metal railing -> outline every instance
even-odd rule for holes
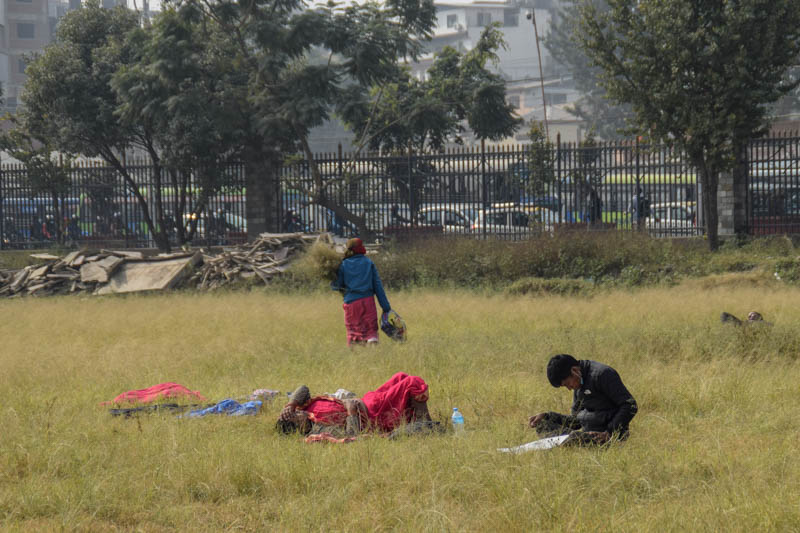
[[[478,147],[435,154],[404,153],[387,156],[340,154],[322,154],[315,158],[321,177],[316,182],[306,161],[284,167],[282,177],[283,229],[327,230],[344,237],[367,231],[383,237],[437,234],[521,239],[546,231],[638,229],[660,236],[696,235],[703,232],[702,220],[698,220],[698,189],[696,175],[684,157],[662,146],[641,145],[634,141],[586,146],[559,143],[541,151],[528,146]],[[314,200],[321,195],[349,212],[350,218]],[[365,228],[353,223],[354,218],[362,218]]]
[[[61,244],[70,246],[85,245],[132,247],[154,247],[155,243],[145,221],[143,207],[115,169],[94,163],[76,163],[66,169],[67,181],[55,192],[47,192],[34,188],[29,179],[27,169],[21,165],[8,165],[0,169],[0,230],[3,248],[38,248]],[[245,186],[243,165],[230,165],[225,168],[225,186],[203,201],[202,187],[194,176],[188,175],[183,213],[179,217],[180,192],[165,175],[160,186],[164,215],[160,220],[155,211],[156,183],[153,166],[148,164],[130,164],[126,168],[146,201],[150,217],[160,230],[162,223],[173,245],[180,244],[176,227],[180,224],[189,232],[194,228],[191,243],[209,245],[242,242],[246,240]]]
[[[268,228],[275,231],[330,231],[342,237],[368,234],[377,238],[404,238],[427,235],[460,235],[475,238],[523,239],[543,232],[641,230],[655,236],[690,236],[704,233],[700,188],[696,173],[685,157],[666,146],[650,146],[631,140],[589,146],[561,143],[538,149],[529,145],[472,147],[432,154],[402,153],[384,155],[320,154],[314,157],[320,176],[315,182],[308,162],[285,163],[280,175],[280,227]],[[92,163],[72,165],[57,195],[35,190],[24,166],[4,166],[0,171],[0,228],[3,248],[35,248],[53,244],[152,247],[155,243],[146,226],[143,208],[115,168]],[[241,163],[223,167],[225,186],[210,195],[204,194],[200,182],[189,174],[184,214],[176,221],[180,196],[165,175],[160,183],[165,215],[162,222],[154,215],[156,182],[153,165],[135,163],[126,167],[147,202],[150,217],[158,224],[166,224],[174,244],[178,244],[176,226],[195,230],[190,242],[203,245],[230,244],[247,240],[245,172]],[[800,134],[782,134],[752,141],[746,151],[747,223],[750,234],[800,233]]]

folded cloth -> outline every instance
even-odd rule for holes
[[[304,440],[305,443],[323,442],[327,442],[340,444],[353,442],[358,438],[353,436],[342,438],[337,438],[330,433],[324,432],[325,433],[314,434],[307,437]]]
[[[262,401],[250,401],[242,404],[231,399],[226,399],[213,406],[203,409],[194,410],[182,416],[185,417],[200,417],[212,414],[226,414],[231,416],[254,415],[258,413],[262,405]]]
[[[322,396],[330,396],[339,400],[358,398],[356,394],[346,389],[341,388],[336,391],[334,394],[326,393]]]
[[[101,405],[129,403],[146,403],[151,402],[160,398],[171,398],[184,396],[196,398],[203,402],[209,401],[197,391],[192,391],[185,387],[176,383],[169,382],[160,384],[144,389],[128,391],[119,395],[111,401],[102,402]]]
[[[271,400],[281,392],[277,390],[267,389],[256,389],[249,395],[249,400],[258,400],[267,401]]]

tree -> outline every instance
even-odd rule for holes
[[[26,170],[24,178],[30,188],[32,195],[47,194],[51,203],[52,214],[54,221],[55,241],[63,245],[64,239],[62,223],[67,217],[67,213],[62,213],[62,207],[59,201],[70,189],[70,171],[72,164],[72,157],[63,158],[59,156],[53,146],[41,143],[17,127],[5,133],[0,136],[0,147],[24,165]]]
[[[787,79],[787,70],[796,63],[800,49],[800,4],[794,0],[745,0],[710,2],[694,0],[608,0],[609,10],[604,13],[593,0],[589,0],[580,6],[580,31],[575,38],[592,62],[602,69],[601,82],[614,102],[630,104],[635,114],[631,126],[652,140],[661,140],[684,151],[699,171],[708,242],[711,250],[718,249],[717,189],[720,172],[732,170],[741,158],[745,144],[765,129],[768,105],[796,87],[800,81]]]
[[[356,144],[366,144],[371,148],[386,151],[403,151],[410,147],[420,153],[440,150],[449,140],[461,144],[465,126],[479,139],[500,140],[512,134],[522,121],[515,115],[513,106],[505,101],[505,82],[500,76],[487,68],[489,63],[497,63],[497,49],[506,46],[497,22],[485,27],[474,48],[463,54],[448,46],[437,54],[425,80],[413,78],[407,70],[400,71],[397,79],[379,87],[373,87],[369,95],[357,94],[350,104],[341,109],[340,116],[358,135]]]
[[[54,43],[47,47],[43,54],[30,63],[26,70],[27,79],[23,99],[24,106],[19,118],[19,125],[24,134],[62,152],[102,158],[122,176],[129,190],[139,204],[144,220],[158,247],[166,252],[171,248],[160,207],[154,220],[141,188],[124,164],[124,151],[133,146],[145,148],[154,145],[153,132],[144,125],[121,122],[117,113],[120,103],[111,85],[111,80],[117,70],[132,60],[133,51],[125,45],[125,36],[139,26],[138,14],[121,7],[109,10],[101,8],[97,0],[89,0],[82,9],[71,11],[59,22]],[[154,172],[156,203],[160,206],[160,172]]]
[[[354,213],[337,199],[337,192],[348,178],[344,175],[324,176],[314,158],[308,140],[309,130],[329,118],[334,109],[346,105],[352,95],[352,86],[368,88],[383,85],[398,78],[399,58],[416,58],[421,50],[420,41],[428,37],[435,20],[435,11],[431,0],[388,0],[384,3],[370,2],[341,6],[332,2],[309,10],[301,0],[183,0],[179,3],[182,15],[216,25],[237,51],[230,59],[249,76],[247,99],[252,105],[257,131],[263,138],[265,146],[297,147],[305,156],[305,164],[311,175],[310,186],[300,180],[292,180],[292,184],[301,190],[310,202],[323,207],[357,226],[364,236],[370,235],[365,215]],[[326,53],[325,61],[317,61],[321,49]]]
[[[530,195],[535,197],[547,194],[556,180],[554,146],[548,139],[542,122],[533,121],[529,130],[529,136],[531,143],[527,149],[527,170],[529,175],[525,183],[526,192]]]
[[[197,223],[210,198],[229,182],[227,171],[231,163],[250,156],[244,148],[253,128],[248,128],[250,111],[246,98],[247,78],[229,59],[233,51],[225,40],[209,26],[180,16],[174,9],[167,8],[148,26],[128,32],[124,45],[133,51],[131,61],[118,69],[110,80],[118,101],[117,116],[122,126],[149,132],[143,144],[154,167],[154,176],[164,175],[167,182],[175,192],[170,206],[163,207],[161,195],[157,194],[155,210],[160,218],[175,223],[178,244],[191,241],[197,229]]]
[[[440,151],[448,142],[463,143],[462,135],[469,129],[477,139],[500,140],[512,134],[521,122],[506,99],[504,80],[488,68],[489,64],[498,62],[496,51],[505,46],[498,22],[485,27],[474,48],[463,54],[448,46],[438,53],[424,81],[413,77],[407,69],[400,70],[396,79],[382,85],[369,88],[352,86],[347,104],[339,107],[339,116],[357,134],[356,145],[398,155],[383,168],[403,197],[418,198],[430,181],[429,177],[436,170],[426,161],[414,158],[409,170],[409,158],[402,156],[409,150],[419,153]]]
[[[571,75],[576,88],[582,95],[573,105],[566,107],[569,112],[582,120],[603,139],[619,138],[625,127],[627,118],[632,114],[629,104],[616,105],[607,98],[605,88],[599,84],[598,77],[601,69],[593,65],[585,52],[579,47],[575,45],[577,36],[580,31],[580,0],[561,0],[557,16],[554,17],[545,40],[545,46],[558,63],[565,66]],[[596,8],[600,13],[608,12],[608,4],[602,0],[595,3]]]

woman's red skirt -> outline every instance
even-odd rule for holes
[[[350,303],[343,303],[345,325],[347,334],[347,341],[348,345],[354,343],[363,343],[378,342],[378,320],[375,302],[373,296],[368,296],[354,301]]]

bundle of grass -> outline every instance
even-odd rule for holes
[[[308,250],[303,256],[292,265],[291,273],[293,278],[306,282],[335,281],[338,268],[342,260],[342,254],[338,253],[331,245],[317,240]]]

